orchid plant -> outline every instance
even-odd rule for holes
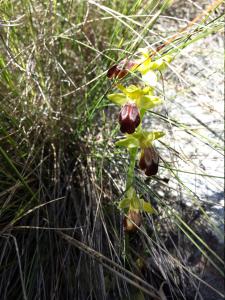
[[[154,132],[152,131],[145,131],[142,127],[142,121],[147,110],[151,109],[163,103],[162,99],[155,95],[155,87],[157,83],[159,72],[163,71],[171,61],[172,57],[168,55],[152,60],[147,49],[140,49],[138,59],[134,60],[123,60],[118,64],[111,67],[108,71],[107,76],[111,79],[119,80],[123,78],[129,73],[139,72],[141,75],[141,83],[137,85],[130,85],[126,87],[119,82],[116,86],[119,92],[107,95],[108,99],[121,108],[119,115],[120,131],[125,134],[124,138],[116,142],[116,146],[124,147],[128,150],[130,158],[130,164],[127,172],[127,176],[125,196],[119,203],[119,208],[128,214],[124,221],[124,229],[127,231],[134,231],[141,223],[141,219],[140,212],[144,211],[153,214],[155,211],[149,202],[146,201],[137,195],[134,185],[135,169],[135,165],[138,158],[139,162],[139,168],[144,171],[146,176],[153,176],[157,174],[159,162],[159,155],[154,145],[154,141],[162,137],[165,133],[161,131]]]

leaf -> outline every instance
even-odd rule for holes
[[[125,95],[122,93],[114,93],[116,94],[111,94],[107,95],[107,98],[114,103],[120,106],[124,105],[128,100],[126,96],[127,95]]]
[[[150,109],[158,105],[162,104],[163,100],[161,98],[153,96],[145,95],[146,96],[142,96],[137,102],[136,100],[137,105],[139,108]]]
[[[148,70],[150,71],[145,72],[147,73],[142,74],[142,79],[145,83],[151,85],[149,86],[155,87],[157,83],[157,76],[154,71]]]
[[[128,148],[128,149],[137,147],[139,146],[139,142],[135,137],[131,136],[129,137],[128,137],[124,139],[120,140],[115,143],[115,145],[120,147],[124,147]]]
[[[131,199],[129,198],[125,198],[121,200],[118,205],[119,208],[122,209],[126,208],[130,206]]]

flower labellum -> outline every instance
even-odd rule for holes
[[[119,64],[115,65],[114,65],[109,69],[107,73],[107,77],[111,79],[113,78],[117,78],[121,79],[126,76],[129,71],[130,70],[137,65],[136,64],[134,61],[130,61],[122,60]]]
[[[135,103],[129,101],[123,106],[120,112],[119,117],[120,129],[122,133],[126,133],[130,134],[134,133],[136,128],[140,123],[140,115],[139,110]]]
[[[158,153],[156,151],[153,146],[152,146],[142,149],[140,161],[139,160],[139,165],[140,169],[144,170],[146,175],[149,176],[156,175],[158,171],[159,157]]]
[[[127,216],[127,217],[124,218],[124,230],[128,232],[133,231],[134,231],[138,228],[136,227],[141,225],[141,216],[139,211],[134,210],[130,210]],[[135,227],[135,225],[133,224],[137,224],[136,225]]]

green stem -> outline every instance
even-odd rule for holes
[[[142,108],[140,109],[140,113],[141,123],[142,121],[142,120],[146,111],[146,109]]]
[[[135,148],[130,149],[129,154],[130,152],[130,162],[127,175],[126,190],[127,190],[133,185],[134,177],[134,173],[135,163],[138,149],[137,147]]]

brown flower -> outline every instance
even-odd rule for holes
[[[146,175],[149,176],[156,175],[158,171],[159,157],[158,153],[157,152],[154,148],[155,147],[152,146],[142,149],[141,156],[139,163],[139,165],[140,169],[144,170]]]
[[[133,133],[140,123],[140,115],[139,110],[135,103],[131,102],[127,102],[122,108],[120,112],[119,117],[120,129],[122,133],[126,133],[130,134]]]
[[[138,228],[136,226],[141,226],[141,216],[139,211],[137,210],[130,210],[128,213],[127,217],[124,218],[124,230],[128,232],[133,231],[134,231]],[[135,223],[136,225],[135,227]]]

